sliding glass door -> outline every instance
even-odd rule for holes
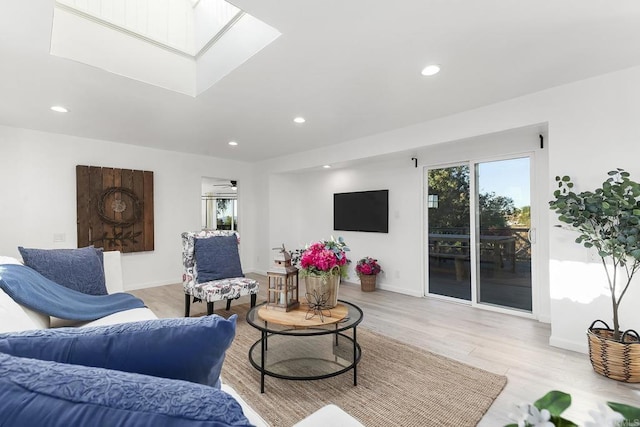
[[[530,159],[527,157],[475,164],[477,235],[476,241],[478,302],[527,311],[532,311],[531,236],[530,169]]]
[[[428,223],[428,280],[430,293],[470,301],[471,299],[471,285],[470,262],[471,258],[470,235],[471,226],[470,219],[470,174],[468,165],[460,165],[428,170],[427,175],[428,194],[427,199]]]
[[[456,166],[427,169],[427,249],[428,293],[484,304],[532,312],[532,288],[530,186],[530,157],[523,157],[489,162],[473,162]]]

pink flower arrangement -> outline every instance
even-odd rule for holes
[[[300,265],[302,269],[303,275],[319,275],[326,274],[332,271],[335,267],[339,268],[341,275],[345,274],[346,266],[349,262],[344,251],[350,251],[340,236],[337,241],[332,238],[328,241],[320,241],[312,244],[303,251],[300,258]]]
[[[369,257],[365,257],[360,259],[357,264],[355,268],[358,275],[375,275],[379,274],[382,270],[376,259]]]

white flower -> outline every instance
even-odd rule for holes
[[[510,419],[517,422],[518,427],[526,427],[526,420],[529,415],[529,408],[530,404],[526,404],[515,405],[516,409],[517,409],[516,413],[510,413],[509,416]]]
[[[592,422],[590,421],[585,423],[585,427],[618,427],[624,419],[624,416],[619,413],[614,411],[609,407],[605,404],[599,403],[598,406],[599,411],[593,410],[589,411],[589,415],[593,417],[594,421]]]
[[[536,427],[554,427],[554,424],[549,421],[551,416],[548,410],[544,409],[540,410],[532,404],[522,404],[515,407],[519,410],[516,414],[509,414],[509,418],[517,422],[518,427],[527,427],[531,426]]]
[[[546,409],[539,410],[539,409],[532,405],[529,405],[529,415],[527,418],[527,423],[534,427],[554,427],[553,423],[549,421],[551,416],[550,412]]]

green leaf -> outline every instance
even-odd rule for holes
[[[626,421],[636,421],[640,420],[640,408],[618,403],[608,402],[607,405],[614,411],[618,412],[624,416]]]
[[[535,402],[534,401],[534,406],[540,409],[546,409],[554,416],[558,416],[571,405],[571,397],[569,394],[555,390],[549,392],[544,396]]]
[[[577,427],[577,424],[576,424],[569,420],[565,419],[561,417],[552,417],[551,419],[553,422],[555,427]]]
[[[564,215],[560,215],[558,218],[558,220],[562,222],[571,223],[572,221],[572,220],[568,218],[568,217]]]
[[[562,181],[564,182],[568,182],[570,181],[570,177],[565,175],[565,176],[562,177]]]

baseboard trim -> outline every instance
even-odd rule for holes
[[[551,346],[573,351],[585,354],[588,354],[588,345],[586,341],[586,338],[581,342],[559,338],[552,336],[549,338],[549,343]]]
[[[383,283],[377,282],[376,285],[376,289],[378,289],[392,292],[412,296],[417,297],[421,297],[425,296],[418,292],[414,291],[416,290],[403,288]],[[357,286],[360,286],[360,282],[343,281]]]
[[[156,287],[176,284],[181,282],[174,280],[169,281],[153,282],[126,285],[124,288],[125,291],[136,290],[151,288]]]
[[[540,316],[538,317],[538,321],[542,323],[551,324],[551,318],[552,317],[544,315],[546,316]]]
[[[395,286],[383,283],[379,283],[375,284],[377,289],[384,290],[401,294],[417,297],[423,297],[423,294],[412,289],[408,289]],[[256,269],[251,269],[246,271],[246,273],[251,273],[258,274],[266,276],[267,272],[262,270]],[[342,279],[342,283],[356,286],[360,286],[360,283],[347,279]]]
[[[413,289],[408,289],[382,283],[383,284],[378,284],[375,286],[379,289],[411,296],[421,298],[425,296],[420,292],[418,292]]]

